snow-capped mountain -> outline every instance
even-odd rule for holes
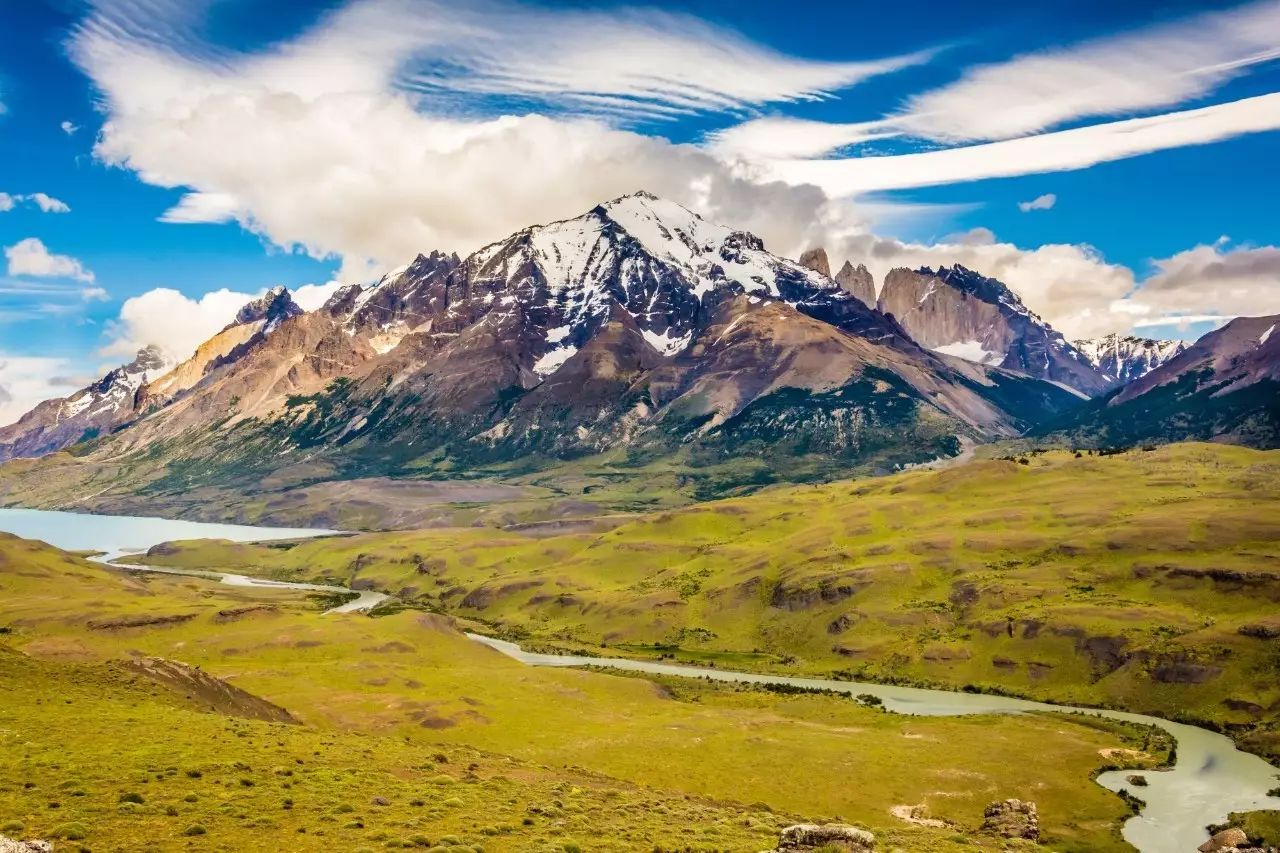
[[[168,404],[203,383],[210,373],[229,366],[251,351],[288,320],[304,314],[285,287],[276,287],[241,308],[232,322],[212,338],[200,345],[193,356],[174,365],[154,346],[143,348],[132,362],[109,372],[102,379],[66,398],[44,401],[15,423],[0,429],[0,460],[45,454],[90,438],[111,433]]]
[[[1119,386],[1126,384],[1143,376],[1183,352],[1188,347],[1185,342],[1178,340],[1159,340],[1128,335],[1112,334],[1101,338],[1073,341],[1075,347],[1086,357],[1093,366]]]
[[[131,418],[140,391],[149,380],[163,373],[168,364],[158,348],[151,346],[140,350],[134,360],[109,372],[100,379],[68,397],[42,402],[16,422],[0,429],[0,460],[22,456],[34,456],[53,451],[110,430]]]
[[[1170,440],[1212,440],[1237,442],[1263,448],[1280,448],[1280,315],[1261,317],[1241,317],[1206,335],[1154,369],[1107,396],[1065,416],[1061,421],[1047,426],[1045,431],[1066,433],[1094,444],[1129,445],[1140,442]]]
[[[877,302],[881,311],[894,317],[919,344],[936,351],[982,364],[993,365],[1066,386],[1091,397],[1110,389],[1115,383],[1095,367],[1085,355],[1025,305],[1017,294],[1003,283],[958,265],[951,267],[892,270],[886,278]]]
[[[638,192],[600,205],[577,218],[524,229],[467,257],[427,253],[370,286],[343,287],[321,310],[300,315],[279,292],[256,304],[177,369],[142,389],[136,421],[101,450],[116,460],[161,446],[203,477],[263,477],[295,458],[311,478],[317,470],[365,476],[423,459],[449,459],[451,465],[538,461],[630,447],[646,454],[672,454],[691,446],[713,458],[743,453],[769,459],[781,478],[790,477],[790,454],[831,458],[824,471],[854,464],[899,464],[956,451],[957,437],[1009,435],[1076,400],[1062,389],[996,368],[940,358],[914,343],[902,327],[827,275],[768,252],[757,236],[704,220],[676,203]]]

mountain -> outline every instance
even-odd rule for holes
[[[876,289],[873,276],[864,264],[855,267],[847,260],[834,278],[844,290],[857,298],[869,307],[877,307]]]
[[[671,201],[640,193],[609,201],[574,219],[526,228],[463,259],[434,251],[369,285],[343,287],[322,309],[303,315],[275,292],[197,350],[192,359],[140,390],[134,424],[97,444],[86,461],[116,471],[115,492],[188,495],[203,487],[255,489],[262,483],[476,471],[492,465],[534,470],[601,453],[621,454],[634,467],[661,458],[700,494],[716,494],[775,480],[827,478],[852,468],[881,469],[955,453],[961,440],[1011,436],[1079,402],[1078,398],[1049,383],[922,349],[896,320],[867,305],[825,274],[769,253],[756,236],[708,222]]]
[[[1089,397],[1109,391],[1115,383],[1095,367],[1084,354],[1024,305],[1021,299],[1003,283],[955,264],[951,267],[892,270],[886,278],[877,302],[881,312],[891,315],[924,347],[979,363],[997,366],[1065,386]]]
[[[1073,344],[1097,370],[1110,379],[1117,387],[1136,380],[1183,352],[1187,345],[1181,340],[1160,340],[1123,335],[1113,334],[1100,338],[1074,341]]]
[[[160,374],[166,365],[164,357],[158,348],[150,346],[140,350],[133,361],[111,371],[94,383],[67,397],[42,402],[16,422],[0,429],[0,461],[18,457],[38,456],[110,431],[131,418],[135,409],[137,395],[149,378]]]
[[[847,260],[834,277],[837,284],[848,293],[856,297],[867,307],[876,307],[876,298],[874,278],[864,265],[853,266],[851,262]],[[798,260],[800,264],[826,277],[832,277],[830,262],[825,249],[818,247],[805,251]]]
[[[212,372],[233,364],[252,351],[287,320],[298,317],[304,313],[284,287],[278,287],[242,307],[231,324],[197,348],[195,355],[176,365],[167,362],[160,350],[153,346],[140,350],[134,361],[112,371],[92,385],[68,397],[42,403],[17,422],[0,430],[0,462],[10,458],[40,456],[101,435],[108,435],[169,404],[204,382]]]
[[[1227,441],[1265,448],[1280,448],[1280,315],[1237,319],[1206,335],[1179,354],[1102,399],[1041,427],[1037,432],[1065,434],[1083,443],[1099,446],[1190,439]]]

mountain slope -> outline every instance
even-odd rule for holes
[[[535,470],[602,453],[663,463],[684,473],[679,481],[702,496],[773,481],[831,477],[850,469],[881,470],[958,452],[959,440],[1011,436],[1079,401],[1063,389],[1000,368],[973,364],[922,349],[899,324],[821,273],[768,252],[756,236],[707,222],[682,207],[643,192],[605,203],[574,219],[524,229],[465,258],[426,254],[369,287],[344,287],[321,310],[300,315],[274,294],[198,350],[195,357],[145,390],[135,425],[95,445],[84,466],[102,465],[90,490],[95,495],[189,496],[206,487],[244,491],[262,488],[262,481],[293,484],[374,476],[453,475],[460,470]]]
[[[1097,444],[1126,445],[1144,441],[1211,439],[1267,448],[1280,447],[1280,333],[1280,315],[1265,317],[1237,318],[1218,330],[1209,333],[1175,357],[1103,399],[1040,428],[1039,432],[1061,432]]]
[[[894,317],[921,346],[984,364],[994,365],[1072,388],[1090,397],[1108,391],[1114,384],[1065,338],[1026,307],[1018,296],[1004,284],[957,265],[948,268],[896,269],[888,274],[878,300],[879,310]]]
[[[18,457],[38,456],[111,431],[133,418],[139,392],[146,386],[148,378],[159,374],[167,364],[158,348],[148,347],[139,351],[133,361],[111,371],[91,385],[67,397],[42,402],[16,422],[0,429],[0,461]]]
[[[1130,382],[1143,376],[1183,352],[1187,346],[1182,340],[1158,340],[1127,335],[1112,334],[1101,338],[1074,341],[1073,344],[1095,368],[1119,386]]]

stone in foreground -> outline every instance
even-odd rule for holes
[[[778,848],[768,853],[789,853],[789,851],[800,851],[815,850],[821,847],[833,848],[854,853],[868,853],[875,849],[875,836],[868,831],[844,824],[798,824],[786,828],[782,831]]]
[[[51,853],[53,847],[51,843],[39,840],[27,841],[16,840],[0,835],[0,853]]]
[[[1038,809],[1034,802],[1010,799],[1002,802],[994,802],[985,808],[983,830],[992,832],[1004,838],[1039,841]]]

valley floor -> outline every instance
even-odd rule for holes
[[[1274,762],[1279,748],[1280,456],[1237,448],[1185,445],[1105,457],[1053,452],[870,480],[783,489],[639,517],[608,529],[534,536],[483,528],[388,533],[261,546],[201,541],[154,548],[152,563],[384,589],[394,598],[371,615],[327,615],[293,591],[219,586],[194,578],[126,574],[23,540],[0,538],[0,835],[72,838],[92,849],[231,849],[268,838],[281,849],[372,849],[416,844],[450,850],[764,850],[787,823],[841,819],[871,828],[884,850],[944,851],[1003,845],[981,830],[985,804],[1012,797],[1038,803],[1044,844],[1061,851],[1131,850],[1118,834],[1130,807],[1090,779],[1105,766],[1160,764],[1167,744],[1148,730],[1063,716],[903,718],[840,696],[782,694],[697,681],[525,667],[466,639],[459,630],[474,625],[532,646],[609,655],[663,657],[714,666],[1007,691],[1076,704],[1102,703],[1220,726]],[[180,662],[236,687],[225,691],[175,667],[137,664],[152,657]]]

